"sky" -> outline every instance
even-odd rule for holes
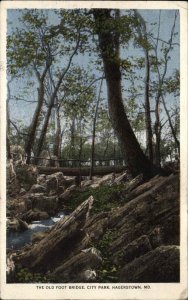
[[[20,120],[29,125],[35,108],[35,104],[23,102],[24,101],[10,101],[10,116],[12,120],[16,121]],[[168,41],[170,36],[171,29],[174,21],[174,10],[161,10],[161,21],[160,38],[163,40]],[[146,22],[147,30],[151,32],[156,36],[157,36],[158,25],[151,25],[151,23],[158,23],[159,14],[159,10],[138,10]],[[8,33],[11,34],[16,27],[22,28],[23,24],[19,22],[19,18],[21,14],[21,10],[8,10]],[[171,60],[168,67],[167,77],[174,72],[175,69],[179,69],[179,55],[180,47],[175,45],[171,55]],[[26,80],[24,78],[17,80],[13,80],[10,85],[11,95],[15,96],[19,94],[25,86]],[[143,50],[136,48],[130,43],[129,48],[124,51],[123,55],[125,58],[131,56],[129,55],[143,57]],[[90,65],[90,59],[93,58],[86,55],[80,55],[75,62],[81,66],[86,67]],[[37,100],[36,86],[30,87],[29,94],[26,96],[28,101]],[[58,20],[54,18],[53,10],[49,11],[49,22],[54,23],[52,24],[58,23]],[[175,30],[178,34],[175,38],[175,42],[179,43],[179,19],[179,15],[176,24],[176,30]],[[106,87],[104,84],[104,89],[103,93],[105,97],[107,96],[106,91]],[[143,84],[143,81],[140,83]]]

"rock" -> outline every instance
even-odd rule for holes
[[[15,257],[16,260],[20,262],[24,266],[29,267],[36,270],[42,271],[46,271],[52,268],[54,269],[58,266],[60,261],[67,261],[67,259],[71,249],[77,246],[86,234],[82,229],[85,225],[86,221],[89,217],[89,214],[94,200],[92,196],[91,196],[74,210],[69,217],[62,219],[53,226],[50,231],[48,235],[42,239],[39,243],[33,246],[27,251],[19,256]]]
[[[138,186],[143,182],[143,174],[140,174],[134,178],[129,182],[128,187],[129,192],[136,188]]]
[[[127,199],[131,200],[144,193],[153,187],[157,184],[158,184],[164,180],[164,177],[157,175],[150,180],[149,181],[142,184],[135,188],[130,193],[130,190],[127,196]]]
[[[58,187],[58,183],[56,177],[49,175],[46,180],[47,191],[48,193],[53,190],[54,192],[54,190],[57,191]],[[50,178],[48,177],[51,176]]]
[[[36,221],[41,220],[48,219],[50,218],[47,212],[43,211],[35,210],[36,211],[30,210],[28,211],[22,215],[22,219],[29,223],[33,222],[31,221]]]
[[[20,198],[11,198],[7,196],[6,203],[7,201],[7,213],[8,213],[10,217],[14,217],[20,214],[20,213],[24,213],[27,209],[27,206],[24,199],[19,197]]]
[[[19,145],[11,145],[10,148],[11,155],[15,165],[16,162],[17,166],[19,164],[25,164],[26,155],[24,149]]]
[[[180,234],[179,229],[179,179],[178,175],[171,175],[168,177],[156,176],[149,181],[141,184],[142,180],[141,176],[128,182],[122,192],[122,197],[125,201],[124,205],[121,204],[109,211],[91,215],[90,212],[93,202],[93,198],[91,197],[78,206],[76,210],[68,216],[64,218],[57,223],[48,231],[44,237],[39,235],[32,240],[36,243],[26,249],[14,258],[14,261],[19,263],[33,271],[45,273],[49,271],[51,275],[55,276],[61,282],[87,282],[91,281],[98,282],[102,279],[98,275],[101,271],[101,260],[99,259],[96,264],[93,261],[92,247],[94,246],[102,251],[100,256],[108,259],[108,265],[115,266],[116,272],[114,278],[110,272],[105,280],[118,280],[118,282],[158,282],[178,282],[179,274],[179,251],[178,247]],[[77,188],[76,186],[71,186],[67,191],[61,194],[62,201],[68,201]],[[38,194],[39,201],[45,202],[46,195],[42,195]],[[33,206],[37,204],[32,201]],[[96,183],[99,184],[98,178]]]
[[[89,237],[91,243],[94,243],[98,241],[102,237],[106,230],[108,226],[108,221],[109,213],[107,212],[103,212],[98,214],[93,216],[94,217],[89,218],[85,225],[83,229],[87,234]]]
[[[152,250],[152,245],[151,247],[150,241],[147,235],[144,235],[133,241],[124,247],[120,249],[115,250],[114,253],[113,258],[113,262],[117,265],[121,265],[129,262],[134,260],[136,258],[143,255],[148,252]]]
[[[19,223],[17,219],[15,218],[11,219],[8,219],[7,222],[7,229],[10,231],[19,231]]]
[[[74,195],[75,191],[79,190],[79,189],[76,185],[72,185],[72,186],[66,189],[65,192],[62,193],[59,197],[59,203],[64,204],[68,203],[72,196]]]
[[[103,185],[108,185],[110,184],[112,179],[113,173],[109,173],[111,174],[108,174],[102,177],[103,178],[97,178],[96,181],[95,179],[93,184],[91,184],[92,189],[93,188],[96,188]]]
[[[87,180],[81,181],[81,188],[85,188],[90,186],[94,181],[94,179],[90,180]]]
[[[19,194],[21,186],[20,187],[20,183],[17,177],[16,176],[15,168],[12,159],[8,159],[6,165],[6,191],[7,195],[12,196],[10,197],[15,197]]]
[[[37,177],[38,173],[37,168],[36,166],[23,164],[16,167],[16,175],[18,180],[24,189],[27,191],[31,188],[31,186],[37,182]]]
[[[34,184],[31,188],[29,192],[32,193],[45,193],[46,192],[46,188],[43,186],[38,184]]]
[[[40,174],[37,178],[37,184],[38,184],[46,188],[46,179],[47,175],[43,174]]]
[[[20,231],[24,231],[28,229],[28,224],[26,222],[19,218],[14,218],[12,219],[8,219],[7,222],[7,229],[10,231],[14,231],[18,232]]]
[[[32,207],[32,210],[37,210],[46,212],[50,215],[54,215],[57,212],[58,208],[58,198],[55,194],[55,196],[47,196],[42,193],[31,193],[33,194],[28,194],[27,197],[26,202],[28,206],[28,208]]]
[[[46,176],[46,183],[47,191],[48,193],[52,192],[51,193],[55,191],[56,195],[57,193],[61,193],[63,192],[66,185],[66,181],[64,177],[62,172],[59,172],[55,173],[51,175]]]
[[[69,188],[74,185],[75,185],[75,177],[68,177],[70,178],[66,177],[66,179],[64,176],[64,180],[63,183],[62,183],[65,190],[68,188]]]
[[[133,283],[138,282],[142,283],[146,282],[155,283],[166,283],[179,282],[180,280],[180,270],[179,272],[180,258],[179,247],[175,245],[168,246],[161,246],[153,250],[125,265],[120,272],[119,277],[120,282]]]
[[[52,274],[52,276],[59,277],[57,278],[63,282],[87,282],[92,281],[95,279],[96,275],[95,269],[99,267],[102,263],[102,259],[98,250],[93,247],[87,249],[83,249],[82,252],[74,256],[62,265],[55,269],[55,270]]]
[[[21,197],[22,196],[25,195],[27,193],[25,189],[23,188],[21,188],[19,193]]]
[[[13,259],[12,260],[13,256],[12,254],[9,255],[7,255],[6,268],[6,278],[8,283],[14,282],[15,269],[15,265]]]
[[[27,222],[24,221],[17,217],[17,219],[19,223],[19,227],[21,231],[23,231],[28,230],[28,226]]]
[[[33,233],[33,234],[31,239],[33,244],[34,243],[41,241],[45,236],[46,238],[46,236],[48,233],[48,231],[44,231],[46,232],[39,232]]]
[[[130,180],[131,178],[132,180],[132,178],[128,171],[125,171],[124,173],[114,179],[113,184],[115,184],[120,185],[118,184],[124,183]]]

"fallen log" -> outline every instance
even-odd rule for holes
[[[76,168],[68,168],[56,167],[52,167],[38,166],[38,170],[39,174],[48,174],[46,175],[52,174],[58,172],[64,172],[62,173],[66,176],[79,176],[77,175],[85,176],[89,176],[90,172],[90,167]],[[111,166],[112,167],[107,166],[105,167],[95,167],[93,171],[93,175],[104,175],[115,172],[116,173],[120,173],[126,170],[126,167],[124,166],[115,166],[117,167]]]

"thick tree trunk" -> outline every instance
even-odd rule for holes
[[[109,30],[105,23],[111,21],[110,10],[101,9],[103,10],[95,10],[93,11],[95,19],[97,32],[99,39],[99,45],[101,52],[104,66],[104,70],[107,84],[109,112],[113,127],[118,138],[119,142],[121,146],[122,152],[126,160],[131,172],[134,177],[142,172],[145,177],[151,177],[154,173],[154,167],[147,157],[146,157],[141,149],[128,120],[124,107],[122,99],[121,84],[121,76],[119,58],[119,43],[118,34]]]

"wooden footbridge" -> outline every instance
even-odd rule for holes
[[[82,160],[71,159],[67,160],[50,158],[36,158],[36,156],[33,161],[32,157],[31,163],[34,161],[38,168],[39,174],[46,174],[48,175],[57,172],[62,172],[66,176],[75,176],[79,175],[84,176],[89,176],[91,171],[90,161]],[[94,162],[94,166],[92,171],[92,175],[100,175],[102,176],[113,172],[118,173],[122,172],[122,171],[126,170],[127,166],[126,168],[125,161],[121,158],[116,158],[114,159],[95,160]]]
[[[61,167],[54,167],[38,166],[39,175],[40,174],[45,174],[49,175],[54,173],[57,172],[64,172],[62,173],[66,176],[75,176],[79,175],[84,176],[89,176],[90,174],[90,167],[73,168]],[[124,167],[126,166],[104,166],[100,167],[100,166],[98,167],[94,167],[93,170],[92,174],[95,175],[100,175],[102,176],[113,172],[118,173],[120,173],[128,168]]]

